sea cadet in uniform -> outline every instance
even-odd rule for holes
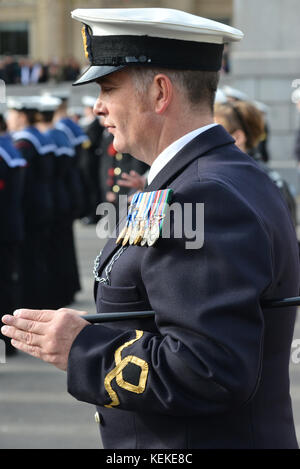
[[[98,218],[96,215],[97,206],[102,202],[101,197],[101,190],[99,186],[99,181],[98,174],[100,170],[102,161],[100,149],[104,127],[100,124],[99,118],[93,113],[93,110],[96,100],[95,96],[85,95],[82,99],[82,103],[84,107],[84,118],[79,121],[89,139],[86,143],[82,145],[81,154],[81,159],[82,163],[81,168],[84,175],[86,191],[88,196],[88,203],[87,216],[82,219],[83,223],[88,224],[93,224],[97,222]]]
[[[104,448],[297,448],[289,386],[289,359],[296,312],[294,307],[267,309],[261,302],[270,298],[294,296],[299,292],[299,265],[296,235],[287,208],[273,183],[254,161],[235,146],[234,140],[222,126],[214,123],[213,106],[224,42],[241,40],[243,33],[228,26],[175,10],[161,9],[127,9],[90,10],[74,10],[73,17],[84,23],[84,45],[92,65],[75,84],[96,81],[102,89],[94,109],[114,137],[116,151],[129,153],[151,166],[147,189],[133,198],[125,226],[105,247],[95,267],[95,296],[98,313],[155,310],[155,318],[119,321],[98,325],[90,324],[74,311],[18,311],[14,318],[4,317],[3,322],[9,327],[2,332],[12,339],[16,347],[52,363],[68,372],[68,390],[77,399],[96,405]],[[170,237],[163,237],[167,200],[184,211],[190,206],[195,238],[204,228],[204,242],[196,247],[183,222],[183,234],[178,234],[175,216],[170,218]],[[204,203],[204,224],[197,224],[197,206]]]
[[[0,317],[7,313],[12,314],[15,309],[20,306],[21,296],[20,271],[20,252],[24,238],[24,221],[22,203],[23,199],[24,181],[26,170],[26,162],[19,151],[14,146],[12,140],[7,131],[4,117],[0,113],[0,218],[1,222],[0,239]],[[16,349],[12,347],[9,340],[0,333],[0,339],[6,341],[6,355],[15,353]]]
[[[52,93],[53,97],[61,97],[63,103],[57,110],[55,114],[55,127],[64,132],[75,151],[75,155],[73,159],[74,171],[74,177],[77,176],[78,193],[80,189],[81,194],[77,201],[78,209],[78,214],[75,218],[81,218],[87,215],[89,210],[88,193],[88,187],[86,187],[84,171],[82,167],[84,165],[81,153],[83,147],[90,146],[90,140],[81,127],[72,119],[68,115],[67,105],[70,93],[66,91],[61,93],[57,92]]]
[[[39,114],[37,126],[44,136],[50,140],[55,146],[54,169],[54,221],[51,231],[52,234],[49,249],[49,267],[51,270],[54,281],[55,294],[53,298],[52,308],[58,308],[68,305],[74,301],[74,295],[78,291],[80,283],[75,247],[73,229],[74,213],[76,213],[76,198],[73,194],[77,194],[76,178],[74,182],[74,170],[72,158],[75,156],[75,151],[64,132],[54,127],[53,120],[55,112],[61,104],[61,99],[49,96],[41,96],[38,100],[37,106]]]
[[[15,145],[27,163],[27,168],[24,189],[24,201],[23,205],[25,228],[25,238],[22,253],[22,280],[23,302],[32,308],[40,308],[47,304],[51,305],[54,292],[51,273],[48,267],[49,253],[48,249],[54,215],[54,195],[53,186],[55,145],[51,142],[36,128],[37,110],[39,97],[31,96],[19,96],[7,99],[8,114],[7,121],[8,127]]]

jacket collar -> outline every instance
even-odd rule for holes
[[[234,143],[234,140],[220,124],[211,128],[200,134],[183,147],[166,165],[156,176],[146,190],[148,192],[161,189],[165,187],[181,173],[189,164],[209,151],[221,146]]]
[[[196,159],[202,156],[211,150],[226,145],[234,143],[234,140],[222,126],[218,125],[202,133],[196,137],[179,151],[166,165],[157,175],[145,191],[149,192],[165,188],[190,164]],[[100,260],[99,271],[100,271],[106,263],[106,261],[121,247],[115,243],[116,238],[112,238],[108,242],[104,249]]]

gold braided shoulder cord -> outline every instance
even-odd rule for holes
[[[131,392],[139,394],[143,393],[145,389],[149,368],[148,363],[145,361],[135,356],[131,355],[127,356],[122,360],[121,354],[123,350],[127,347],[131,345],[138,340],[143,336],[143,331],[136,330],[136,338],[132,340],[127,342],[123,345],[118,348],[115,352],[115,368],[106,375],[104,382],[105,387],[111,399],[111,403],[104,407],[111,408],[120,404],[120,402],[116,392],[112,389],[111,385],[111,381],[116,377],[116,382],[118,386]],[[122,374],[122,370],[126,367],[128,363],[132,363],[140,367],[141,369],[140,377],[138,385],[134,385],[125,381]]]

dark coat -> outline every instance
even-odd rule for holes
[[[265,309],[260,306],[261,300],[298,295],[299,288],[299,260],[297,240],[291,217],[278,189],[252,158],[244,154],[235,146],[232,138],[220,125],[200,135],[182,149],[161,171],[146,190],[150,191],[168,187],[174,190],[172,203],[205,203],[204,246],[200,249],[185,249],[186,238],[160,239],[154,247],[129,246],[112,267],[109,284],[95,285],[97,313],[154,309],[156,313],[155,320],[135,320],[88,326],[77,336],[70,351],[68,369],[68,390],[77,399],[97,405],[101,418],[100,428],[105,448],[297,448],[289,388],[289,360],[295,320],[296,308]],[[100,277],[104,267],[118,247],[111,239],[104,248],[99,269]]]
[[[131,193],[132,189],[121,186],[118,186],[118,181],[121,177],[122,172],[128,173],[132,170],[136,171],[138,174],[143,175],[149,168],[149,166],[127,154],[121,154],[114,149],[113,142],[114,136],[106,130],[104,130],[101,144],[99,149],[100,155],[99,184],[101,192],[101,199],[106,202],[106,193],[112,191],[115,186],[117,189],[117,195],[127,195]]]

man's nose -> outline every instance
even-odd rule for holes
[[[107,114],[107,110],[106,107],[103,102],[101,98],[101,95],[99,95],[94,105],[93,109],[93,113],[97,116],[103,116]]]

